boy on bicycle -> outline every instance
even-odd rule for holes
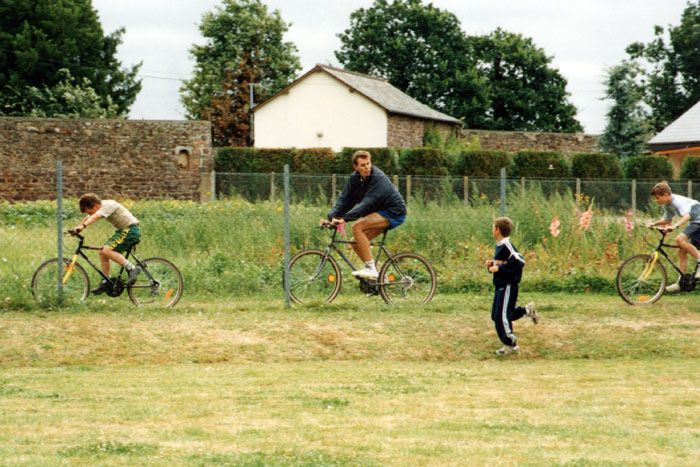
[[[82,196],[79,201],[80,211],[88,214],[73,231],[78,233],[102,218],[106,218],[117,230],[108,240],[100,251],[101,265],[102,272],[110,278],[110,260],[124,266],[128,273],[127,286],[132,286],[141,270],[141,268],[130,263],[122,254],[135,245],[140,241],[141,233],[139,227],[139,221],[121,204],[113,200],[100,200],[94,193],[89,193]],[[91,291],[95,296],[107,291],[108,283],[104,279],[99,286]]]
[[[505,216],[494,220],[492,227],[492,235],[497,241],[494,258],[486,261],[488,272],[493,274],[493,282],[495,290],[492,308],[492,316],[498,336],[504,346],[495,352],[499,355],[517,354],[520,350],[513,329],[512,322],[528,315],[536,325],[538,321],[535,302],[530,302],[525,307],[516,306],[518,295],[518,285],[521,280],[522,272],[525,262],[523,257],[511,243],[509,237],[513,225],[511,220]]]
[[[700,262],[700,253],[695,245],[700,245],[700,202],[680,195],[672,194],[671,189],[667,182],[663,181],[657,184],[652,188],[651,193],[657,203],[663,207],[664,213],[664,218],[651,224],[650,227],[663,226],[663,230],[669,232],[677,229],[688,221],[688,226],[674,239],[679,247],[679,268],[684,275],[687,271],[688,265],[687,254],[691,255]],[[680,290],[680,276],[677,282],[666,287],[667,292],[676,292]],[[695,279],[700,279],[700,267],[695,273]],[[676,215],[681,217],[674,225],[672,221]]]
[[[370,251],[370,241],[385,230],[397,227],[403,223],[406,217],[406,206],[402,197],[399,192],[386,175],[379,169],[371,165],[371,156],[369,152],[359,150],[352,155],[352,163],[355,170],[344,187],[334,206],[325,219],[319,221],[319,225],[330,224],[336,225],[359,219],[352,227],[355,243],[351,245],[353,249],[365,264],[365,269],[351,272],[353,276],[376,280],[378,276],[378,271]]]

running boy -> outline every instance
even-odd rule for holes
[[[500,355],[517,354],[520,350],[513,332],[512,323],[525,315],[529,316],[536,325],[538,321],[535,303],[531,302],[524,307],[516,306],[518,295],[518,285],[521,280],[522,270],[525,263],[523,257],[510,242],[509,235],[512,229],[512,221],[505,216],[494,220],[492,228],[492,233],[497,242],[494,258],[486,261],[487,270],[493,274],[493,280],[495,291],[492,309],[492,316],[498,336],[504,346],[495,352]]]
[[[651,224],[651,226],[667,226],[663,229],[669,232],[678,228],[685,223],[689,222],[688,226],[674,239],[679,247],[679,268],[684,275],[687,271],[688,265],[687,253],[691,254],[696,260],[700,262],[700,253],[694,244],[700,245],[700,203],[696,200],[673,194],[670,187],[666,181],[657,184],[651,189],[651,194],[656,202],[664,208],[664,218]],[[680,276],[677,282],[666,287],[667,292],[676,292],[680,290]],[[671,224],[675,215],[681,216],[677,223]],[[700,279],[700,267],[695,273],[695,279]]]
[[[128,273],[127,287],[132,285],[141,271],[140,267],[132,264],[121,254],[140,241],[141,234],[138,220],[121,204],[113,200],[100,200],[94,193],[89,193],[82,196],[79,201],[80,211],[88,214],[74,230],[78,233],[102,218],[106,218],[117,230],[108,240],[100,251],[101,265],[102,272],[108,277],[110,276],[110,259],[125,267]],[[105,292],[108,285],[104,279],[99,286],[91,291],[95,295]]]

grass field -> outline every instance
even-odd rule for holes
[[[115,304],[94,302],[63,312],[9,311],[0,314],[0,462],[7,465],[272,465],[280,466],[407,465],[699,465],[700,454],[700,310],[696,294],[663,297],[659,303],[645,308],[626,306],[619,297],[593,294],[521,294],[521,301],[535,299],[542,319],[537,327],[525,318],[514,325],[523,352],[519,356],[499,357],[493,353],[499,346],[489,314],[490,294],[441,295],[421,310],[387,307],[377,299],[343,293],[333,306],[285,308],[281,299],[197,303],[186,296],[174,311],[139,309],[119,301]]]

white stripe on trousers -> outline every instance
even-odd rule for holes
[[[512,285],[508,284],[505,289],[502,312],[502,321],[506,336],[514,343],[516,342],[516,337],[513,333],[508,320],[507,314],[507,310],[509,299],[511,286]]]

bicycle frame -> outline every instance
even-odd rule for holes
[[[314,275],[317,275],[323,268],[326,262],[326,260],[331,254],[331,249],[338,253],[348,266],[355,272],[357,269],[352,262],[336,244],[357,244],[357,241],[336,239],[338,231],[336,227],[332,227],[331,239],[325,250],[324,257]],[[375,260],[375,263],[378,264],[382,253],[384,253],[388,260],[392,260],[392,256],[384,245],[388,230],[384,230],[381,240],[377,242],[370,242],[370,246],[379,246]]]
[[[647,266],[641,275],[641,279],[646,280],[658,260],[659,253],[665,257],[668,262],[676,271],[680,276],[684,275],[679,268],[670,257],[663,248],[666,247],[668,248],[679,249],[679,246],[664,243],[667,232],[660,230],[658,230],[661,235],[658,245],[652,251],[651,255],[653,258],[651,262]],[[696,271],[700,263],[696,263]]]

